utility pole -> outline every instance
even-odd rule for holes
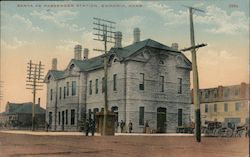
[[[3,85],[2,76],[2,55],[0,50],[0,111],[1,113],[2,105],[3,92],[2,89]]]
[[[44,74],[44,64],[43,66],[40,60],[39,64],[34,63],[30,60],[27,67],[27,77],[26,84],[27,88],[25,89],[29,89],[32,90],[33,96],[32,113],[32,131],[36,130],[35,129],[35,105],[36,95],[36,91],[41,90],[42,90],[42,86]]]
[[[93,34],[99,38],[93,39],[99,41],[100,41],[104,43],[104,50],[96,49],[93,50],[97,51],[104,52],[104,111],[103,126],[103,130],[102,135],[106,135],[107,125],[108,104],[108,91],[107,87],[108,71],[107,72],[108,64],[107,45],[107,43],[115,43],[111,40],[114,38],[114,33],[116,32],[112,31],[116,28],[113,26],[115,23],[115,22],[98,18],[93,18],[95,22],[93,24],[97,27],[93,28],[96,32],[97,33]]]
[[[0,77],[0,111],[1,113],[2,105],[3,92],[2,87],[3,89],[3,83],[5,82],[1,81],[1,75]]]
[[[200,108],[199,89],[199,85],[198,72],[196,54],[196,49],[207,45],[205,44],[203,44],[195,45],[194,29],[193,20],[193,10],[197,11],[204,12],[203,10],[196,8],[184,6],[188,8],[189,8],[190,18],[190,34],[191,46],[192,47],[181,50],[182,51],[186,51],[191,50],[192,58],[192,62],[193,80],[193,101],[195,108],[195,130],[196,140],[197,142],[201,142],[201,121]]]

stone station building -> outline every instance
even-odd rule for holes
[[[122,35],[120,31],[115,34],[115,46],[108,51],[108,103],[109,109],[117,114],[117,122],[125,121],[126,127],[131,119],[133,126],[133,132],[142,132],[143,130],[145,121],[149,121],[149,125],[151,129],[157,132],[175,132],[177,126],[189,124],[190,120],[191,94],[190,93],[190,80],[191,62],[178,49],[178,44],[174,43],[169,47],[151,39],[140,41],[140,30],[137,28],[134,29],[134,43],[122,48]],[[80,123],[91,116],[93,118],[95,113],[103,110],[104,104],[104,91],[103,87],[104,77],[103,63],[104,57],[103,55],[92,58],[88,58],[88,49],[83,49],[83,60],[81,56],[82,50],[82,45],[76,45],[74,50],[75,54],[75,58],[71,60],[65,70],[57,70],[57,60],[53,58],[52,65],[52,69],[48,71],[45,82],[47,83],[47,107],[46,120],[51,126],[51,130],[75,131],[80,130]]]

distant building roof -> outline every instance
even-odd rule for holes
[[[31,114],[32,112],[32,107],[33,103],[29,102],[25,103],[8,103],[6,109],[7,110],[3,113],[8,114],[13,114],[20,113]],[[35,106],[35,113],[38,114],[45,114],[46,110],[39,106],[41,105],[37,104]]]
[[[174,49],[151,39],[145,39],[147,40],[140,41],[125,47],[119,48],[111,48],[109,52],[108,51],[108,56],[110,56],[114,54],[119,58],[122,60],[126,59],[132,55],[136,52],[145,47],[150,47],[164,50],[168,51],[167,53],[183,54],[181,52],[177,51]],[[100,68],[102,68],[104,64],[104,55],[101,55],[96,57],[85,60],[79,60],[73,59],[70,61],[70,65],[75,64],[80,70],[81,71],[88,71]],[[50,73],[54,79],[58,79],[66,77],[65,76],[65,71],[53,70],[49,70],[49,71],[47,75],[48,77]],[[187,59],[190,65],[192,63]]]

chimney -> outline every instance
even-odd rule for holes
[[[40,106],[40,98],[38,98],[38,106]]]
[[[134,28],[134,43],[141,41],[140,40],[140,29],[138,28]]]
[[[83,60],[87,60],[88,58],[89,53],[89,49],[88,48],[84,48]]]
[[[246,95],[246,83],[244,82],[242,82],[240,86],[240,95],[243,99]]]
[[[75,45],[74,50],[74,59],[79,60],[83,59],[82,58],[81,54],[82,52],[82,46],[80,45]]]
[[[52,66],[51,70],[57,70],[57,58],[53,58],[52,61]]]
[[[122,48],[122,32],[118,32],[120,31],[116,32],[115,33],[115,46],[113,47],[118,48]]]
[[[173,49],[177,51],[178,51],[178,43],[172,43],[172,47],[171,45],[172,49]]]

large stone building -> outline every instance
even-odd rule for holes
[[[201,115],[202,125],[204,125],[205,121],[218,121],[223,123],[227,126],[228,122],[233,123],[237,125],[240,125],[249,124],[249,84],[247,84],[243,82],[244,83],[238,84],[240,85],[224,86],[220,86],[213,88],[201,89],[200,92],[200,97],[201,105],[200,103],[201,111]]]
[[[160,132],[175,132],[177,126],[183,125],[190,122],[190,109],[191,105],[190,80],[191,63],[178,49],[178,44],[172,44],[172,48],[150,39],[140,41],[140,31],[137,27],[134,31],[134,43],[122,48],[122,36],[121,32],[117,32],[115,36],[116,40],[115,45],[108,53],[108,108],[117,114],[117,121],[125,120],[126,126],[131,119],[133,126],[133,132],[142,132],[145,121],[149,120],[149,124],[152,130]],[[83,49],[83,60],[81,56],[82,50],[81,45],[76,45],[74,50],[75,54],[75,58],[70,61],[66,69],[62,71],[56,69],[56,64],[57,60],[54,59],[52,69],[48,71],[45,82],[47,83],[47,114],[46,119],[51,125],[53,130],[79,130],[81,121],[90,116],[93,118],[94,113],[102,110],[104,106],[104,95],[103,82],[104,78],[103,63],[103,55],[92,58],[88,58],[88,49]]]

